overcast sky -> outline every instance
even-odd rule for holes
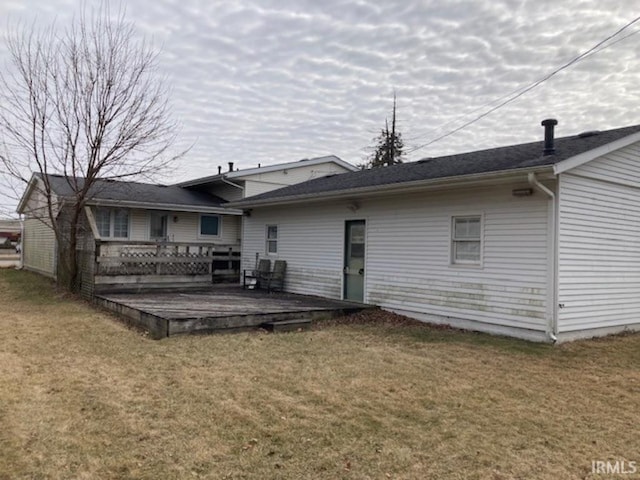
[[[182,124],[181,145],[195,145],[182,162],[175,181],[216,173],[217,167],[231,161],[243,168],[332,154],[352,163],[360,163],[391,111],[393,90],[397,93],[397,118],[409,151],[465,123],[489,108],[485,105],[535,81],[595,45],[640,14],[637,0],[621,1],[583,0],[464,1],[358,0],[126,0],[126,17],[160,50],[159,67],[173,91],[170,99],[175,117]],[[557,136],[640,123],[637,112],[640,95],[640,47],[640,21],[615,39],[634,34],[572,66],[524,96],[457,133],[409,154],[406,160],[542,139],[541,119],[558,118]],[[67,24],[83,3],[75,0],[0,0],[0,31],[18,21]],[[6,58],[4,45],[0,45],[0,60]]]

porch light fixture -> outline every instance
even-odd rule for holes
[[[512,195],[516,197],[525,197],[533,195],[533,189],[531,188],[520,188],[518,189],[513,189],[512,191]]]

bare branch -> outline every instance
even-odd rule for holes
[[[17,194],[24,191],[33,172],[38,173],[37,194],[47,204],[34,207],[25,206],[25,214],[40,217],[53,227],[59,243],[75,253],[76,235],[84,206],[96,192],[96,179],[150,177],[169,166],[178,156],[169,154],[179,127],[171,119],[166,99],[167,89],[157,73],[157,54],[143,41],[137,40],[134,26],[125,19],[124,12],[118,11],[114,21],[107,5],[97,10],[82,11],[66,29],[59,29],[54,25],[40,31],[35,25],[20,25],[8,35],[7,44],[10,55],[10,65],[0,75],[0,137],[4,143],[0,163],[3,180]],[[72,193],[62,206],[51,186],[50,175],[63,175]],[[71,224],[60,226],[59,215],[62,207],[70,212]],[[71,259],[71,272],[75,275],[75,259]]]

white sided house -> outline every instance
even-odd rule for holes
[[[108,289],[144,286],[148,288],[160,287],[201,286],[210,282],[215,272],[233,277],[238,275],[241,238],[241,210],[225,208],[226,202],[244,198],[247,192],[258,193],[326,175],[354,171],[355,167],[334,156],[328,156],[238,171],[231,164],[228,172],[174,185],[164,185],[100,179],[91,187],[83,217],[78,248],[85,257],[94,257],[97,263],[84,274],[96,281],[88,293]],[[81,178],[34,174],[18,206],[18,212],[24,215],[23,264],[26,269],[56,278],[65,240],[56,237],[49,218],[54,217],[60,232],[65,230],[60,226],[66,221],[65,206],[85,180]],[[48,196],[52,198],[53,216],[47,212]]]
[[[256,255],[287,260],[286,291],[366,302],[425,321],[539,341],[561,341],[640,329],[640,125],[553,139],[555,120],[545,121],[545,141],[441,157],[312,180],[231,203],[231,207],[244,210],[242,257],[247,269]]]

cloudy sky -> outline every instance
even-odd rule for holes
[[[391,111],[393,91],[397,92],[397,119],[409,153],[406,160],[535,140],[542,138],[541,119],[552,117],[559,119],[558,136],[640,123],[637,104],[640,97],[640,21],[615,38],[608,47],[563,71],[530,92],[457,133],[424,147],[431,141],[482,114],[504,96],[537,81],[613,33],[640,14],[637,0],[604,1],[600,0],[321,0],[128,0],[125,15],[160,51],[159,66],[172,90],[170,99],[175,117],[182,125],[180,145],[194,145],[176,174],[175,181],[216,173],[218,166],[233,160],[239,169],[330,154],[359,164]],[[67,23],[83,2],[74,0],[0,0],[0,31],[17,22]],[[0,44],[0,60],[7,58]]]

